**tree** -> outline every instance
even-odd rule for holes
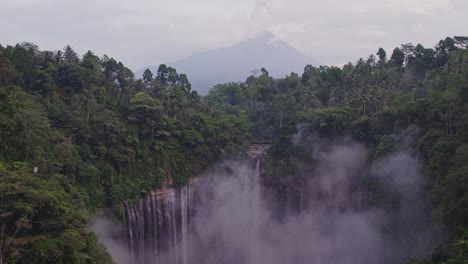
[[[26,43],[22,43],[21,45],[17,44],[11,51],[10,59],[15,68],[19,74],[18,75],[19,79],[25,87],[29,91],[33,89],[36,80],[37,74],[36,68],[38,64],[38,60],[34,55],[39,53],[36,46],[34,44]]]
[[[387,58],[386,57],[386,53],[384,49],[383,48],[379,48],[378,52],[375,54],[378,55],[379,59],[380,64],[381,63],[385,63]]]
[[[181,74],[180,73],[178,82],[182,90],[188,95],[190,94],[191,90],[191,85],[186,74]]]
[[[436,53],[437,59],[439,66],[445,65],[445,63],[447,63],[449,59],[449,53],[457,50],[458,48],[456,47],[454,39],[448,37],[443,40],[440,40],[438,44],[436,46]]]
[[[168,75],[169,73],[168,68],[165,64],[161,64],[158,68],[157,75],[156,79],[162,84],[160,85],[166,85],[168,79]]]
[[[0,86],[5,87],[12,84],[14,80],[16,77],[16,75],[14,71],[13,66],[11,62],[5,55],[1,50],[0,52]]]
[[[64,49],[63,57],[65,62],[74,64],[79,63],[79,59],[77,54],[71,46],[67,45]]]
[[[100,71],[101,69],[100,61],[99,57],[95,55],[92,51],[87,51],[83,56],[81,63],[81,67],[82,66],[94,72],[95,71]]]
[[[316,68],[311,65],[306,65],[304,69],[304,71],[301,77],[301,80],[302,84],[306,84],[307,81],[311,78],[314,73]]]
[[[130,100],[130,106],[133,112],[129,117],[131,121],[136,121],[139,126],[139,131],[143,134],[148,133],[153,140],[154,134],[156,126],[156,123],[160,117],[160,113],[163,108],[162,103],[157,99],[151,97],[145,92],[137,92]]]
[[[405,60],[405,56],[404,52],[400,49],[399,48],[395,48],[391,56],[391,60],[393,64],[399,68],[402,68]]]
[[[148,69],[146,69],[143,74],[143,82],[144,80],[147,84],[148,83],[152,82],[153,78],[153,73]]]
[[[116,77],[116,72],[118,68],[118,64],[116,60],[105,55],[104,55],[102,59],[100,60],[102,61],[103,73],[104,75],[108,85],[112,84],[114,81]]]
[[[468,49],[468,37],[466,36],[455,36],[454,39],[455,44],[458,48],[463,49]]]
[[[277,117],[279,129],[283,127],[283,120],[285,116],[285,111],[287,110],[288,102],[288,96],[285,94],[277,94],[273,99],[273,107]]]

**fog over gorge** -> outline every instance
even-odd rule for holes
[[[137,215],[136,226],[131,227],[134,236],[142,236],[129,243],[128,220],[126,230],[127,237],[117,243],[104,234],[100,234],[117,263],[273,263],[401,263],[407,259],[419,257],[427,253],[434,241],[427,215],[428,208],[423,199],[423,182],[420,162],[413,154],[399,151],[375,161],[371,161],[364,145],[345,139],[329,145],[318,143],[311,147],[313,169],[302,171],[305,177],[303,209],[295,211],[279,205],[281,199],[272,194],[275,187],[262,185],[261,167],[267,148],[260,149],[247,160],[226,161],[196,181],[179,190],[169,190],[171,198],[162,199],[164,206],[151,203],[148,198],[135,207],[133,213]],[[369,181],[381,181],[387,193],[397,200],[397,204],[380,203],[378,207],[371,205],[365,195]],[[166,215],[158,216],[160,220],[154,222],[145,218],[158,214],[161,210],[166,210]],[[151,225],[167,226],[170,230],[154,229]],[[159,230],[165,233],[158,235]],[[103,230],[102,224],[98,229]]]
[[[0,0],[0,235],[0,264],[411,264],[468,264],[468,37],[468,0],[356,0],[343,2],[336,0],[170,0]]]

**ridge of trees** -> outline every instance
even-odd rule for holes
[[[156,188],[171,185],[177,186],[186,183],[189,177],[198,173],[231,151],[244,148],[249,138],[249,123],[245,115],[233,115],[205,105],[196,91],[192,91],[187,76],[179,73],[173,68],[161,65],[154,79],[148,70],[142,80],[136,80],[132,72],[121,63],[105,55],[100,58],[89,50],[81,58],[69,45],[62,51],[42,51],[33,43],[22,43],[14,46],[0,47],[0,234],[0,263],[107,263],[111,261],[104,249],[97,244],[96,237],[86,231],[88,212],[103,208],[109,208],[119,215],[122,200],[134,200]]]
[[[298,190],[304,187],[304,181],[297,165],[308,154],[300,145],[293,145],[293,136],[300,130],[315,134],[317,138],[334,139],[347,136],[367,144],[372,150],[372,156],[376,158],[398,150],[411,150],[421,156],[426,183],[425,190],[426,198],[434,206],[433,217],[437,229],[446,236],[443,242],[432,254],[420,263],[457,263],[468,256],[468,247],[466,241],[468,221],[468,119],[468,37],[443,38],[433,49],[408,43],[394,49],[389,58],[385,49],[379,48],[376,53],[342,67],[330,66],[314,67],[308,64],[301,75],[293,73],[283,78],[273,79],[266,69],[247,78],[245,82],[221,84],[211,89],[205,100],[211,105],[230,113],[247,115],[253,124],[251,132],[256,141],[271,141],[269,172],[271,180]],[[380,183],[376,182],[367,194],[370,203],[378,203],[381,194],[376,189]],[[302,190],[295,199],[300,204]]]
[[[394,49],[389,59],[385,50],[379,49],[376,54],[341,67],[329,66],[314,67],[307,64],[302,75],[292,73],[284,78],[274,79],[263,69],[243,82],[216,85],[204,99],[192,90],[187,76],[162,64],[155,75],[147,69],[141,80],[136,80],[132,72],[121,63],[105,55],[101,58],[89,51],[81,57],[68,45],[63,51],[42,51],[33,43],[24,43],[0,48],[0,262],[39,263],[108,263],[112,261],[94,235],[86,232],[87,212],[102,208],[110,208],[118,214],[123,200],[134,199],[158,187],[185,184],[188,179],[231,152],[244,148],[249,141],[272,142],[270,155],[271,177],[293,176],[282,180],[293,186],[301,186],[294,161],[303,158],[304,152],[290,141],[299,128],[312,131],[325,138],[332,138],[346,135],[368,144],[376,157],[399,149],[410,148],[420,153],[427,181],[426,194],[436,209],[435,218],[447,235],[446,241],[421,263],[457,263],[467,257],[467,217],[468,111],[468,37],[447,37],[431,49],[409,43]],[[413,140],[404,140],[408,132]]]

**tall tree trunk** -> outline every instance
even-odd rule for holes
[[[3,260],[4,244],[4,236],[5,224],[3,224],[2,227],[0,239],[0,264],[3,264]]]
[[[453,134],[452,133],[452,103],[450,103],[449,106],[449,135]]]
[[[284,127],[283,126],[283,112],[281,109],[280,114],[280,128]]]

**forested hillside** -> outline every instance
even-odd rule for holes
[[[375,159],[402,149],[415,153],[422,160],[425,179],[425,196],[433,208],[430,215],[441,238],[440,244],[422,263],[463,263],[468,257],[468,41],[466,37],[448,37],[437,44],[434,49],[407,43],[387,54],[383,49],[365,59],[339,67],[306,67],[301,75],[294,73],[280,79],[270,77],[266,68],[243,82],[216,85],[204,99],[191,89],[189,77],[162,64],[156,73],[146,70],[142,80],[136,80],[132,72],[120,62],[106,56],[100,57],[89,51],[80,58],[69,45],[62,51],[43,51],[33,44],[25,43],[0,48],[0,263],[108,263],[112,261],[95,236],[86,230],[89,214],[103,208],[119,216],[123,199],[132,201],[154,189],[170,185],[179,186],[187,183],[189,177],[198,174],[222,158],[245,148],[249,142],[271,142],[266,178],[271,184],[279,184],[300,190],[290,195],[300,213],[304,180],[300,172],[309,154],[301,144],[295,144],[294,140],[299,132],[324,141],[348,137],[367,145]],[[391,197],[375,178],[367,184],[366,194],[369,206],[379,206]],[[391,205],[397,207],[399,202],[396,198]]]
[[[0,47],[0,222],[0,263],[101,263],[110,262],[110,258],[102,247],[98,246],[95,236],[86,231],[88,213],[102,208],[119,213],[122,200],[135,200],[141,195],[162,186],[185,184],[189,176],[199,173],[226,154],[244,147],[249,138],[249,123],[245,115],[231,115],[203,103],[197,92],[192,91],[186,75],[177,73],[175,69],[162,65],[154,78],[152,73],[146,72],[143,80],[135,80],[133,73],[120,62],[106,56],[100,58],[90,51],[80,58],[69,45],[62,51],[42,51],[32,43],[23,43],[15,46]]]
[[[301,169],[310,168],[310,155],[304,145],[308,142],[295,143],[298,134],[308,135],[311,141],[333,142],[348,137],[369,147],[373,159],[401,150],[410,151],[422,159],[425,182],[425,199],[434,208],[427,214],[434,224],[434,228],[440,237],[440,245],[422,263],[465,263],[468,258],[468,92],[468,37],[447,37],[432,48],[426,48],[420,45],[405,44],[388,54],[384,49],[378,49],[376,54],[341,67],[318,67],[306,66],[301,76],[294,73],[281,79],[274,79],[269,76],[267,69],[262,69],[261,74],[249,77],[245,82],[215,85],[206,98],[209,104],[233,114],[247,114],[254,125],[251,132],[258,141],[272,141],[268,179],[274,184],[297,190],[291,195],[297,210],[301,210],[302,195],[306,186]],[[389,206],[397,209],[402,201],[386,191],[385,184],[375,179],[363,179],[369,206]]]

